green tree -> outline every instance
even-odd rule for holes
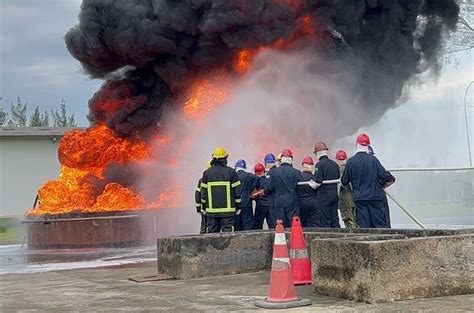
[[[49,115],[47,111],[44,111],[44,112],[41,117],[41,127],[47,127],[51,126],[49,124]]]
[[[0,126],[6,125],[5,124],[6,120],[7,122],[8,113],[4,111],[3,112],[3,108],[0,108]]]
[[[42,124],[42,120],[38,105],[36,107],[33,113],[30,117],[29,124],[28,126],[31,127],[39,127],[43,126]]]
[[[24,127],[27,125],[27,117],[26,113],[27,109],[27,102],[23,103],[19,96],[18,98],[17,96],[17,101],[15,105],[12,101],[11,106],[11,118],[9,122],[9,126]]]
[[[66,104],[65,100],[63,98],[60,103],[60,107],[59,110],[53,111],[51,108],[51,117],[52,115],[54,121],[53,124],[54,127],[76,127],[77,125],[76,121],[75,120],[74,113],[69,116],[67,115]]]

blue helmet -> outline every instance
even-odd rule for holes
[[[368,148],[368,153],[371,155],[375,155],[375,153],[372,147],[369,145]]]
[[[245,169],[247,168],[246,163],[246,161],[242,159],[238,160],[235,164],[235,168],[241,168]]]
[[[270,153],[268,154],[266,154],[264,158],[264,163],[276,163],[276,159],[274,155]]]

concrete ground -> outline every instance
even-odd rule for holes
[[[210,312],[229,311],[242,312],[258,309],[253,305],[255,300],[263,298],[268,291],[269,272],[265,272],[185,280],[173,280],[138,283],[127,280],[130,276],[155,274],[155,262],[147,265],[131,265],[123,267],[67,270],[41,273],[8,274],[0,275],[0,312],[94,312],[145,311]],[[474,295],[469,295],[415,300],[373,305],[317,295],[312,292],[311,286],[297,287],[297,295],[312,299],[313,306],[287,310],[293,312],[467,312],[474,308]]]

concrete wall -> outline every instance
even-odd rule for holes
[[[57,156],[58,140],[53,143],[50,137],[2,137],[0,140],[0,216],[22,216],[28,208],[32,207],[38,188],[47,180],[57,178],[59,171],[59,164]]]

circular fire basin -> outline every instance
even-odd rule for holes
[[[149,210],[118,212],[90,213],[76,213],[60,214],[56,215],[28,216],[22,221],[26,224],[27,234],[26,241],[29,249],[79,248],[94,247],[114,247],[137,246],[149,244],[153,244],[156,240],[157,236],[157,230],[158,212],[163,209],[158,210]]]

